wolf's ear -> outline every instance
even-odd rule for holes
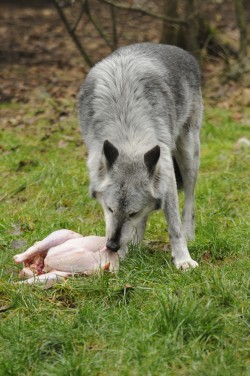
[[[144,162],[147,168],[149,175],[153,175],[155,168],[160,156],[160,148],[157,144],[155,147],[151,149],[146,153],[144,155]]]
[[[111,168],[112,166],[115,162],[118,157],[119,153],[117,148],[110,142],[107,140],[105,140],[103,146],[103,150],[107,163],[108,168]]]

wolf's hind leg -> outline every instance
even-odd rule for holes
[[[195,221],[194,198],[195,187],[198,173],[199,165],[200,145],[199,132],[201,120],[201,112],[198,112],[198,117],[196,111],[193,116],[185,126],[182,133],[178,138],[174,155],[181,173],[183,183],[184,199],[184,206],[182,216],[182,227],[186,239],[194,239],[195,235]]]
[[[187,239],[194,239],[195,233],[195,220],[194,199],[194,195],[199,165],[199,142],[198,135],[187,135],[179,140],[177,153],[175,153],[175,157],[179,167],[182,177],[183,182],[184,200],[184,205],[182,215],[182,226],[184,234]]]
[[[172,175],[168,182],[168,190],[166,194],[164,205],[164,210],[166,218],[168,222],[168,230],[171,246],[173,261],[177,268],[185,270],[191,267],[193,268],[199,265],[198,263],[192,259],[189,253],[187,246],[186,241],[181,225],[180,215],[179,213],[178,196],[175,182],[174,171],[173,169]]]

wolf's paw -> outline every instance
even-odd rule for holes
[[[175,265],[177,269],[180,269],[184,271],[191,268],[196,268],[198,265],[198,263],[194,260],[190,258],[190,259],[175,261],[174,262]]]

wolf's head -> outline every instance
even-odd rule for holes
[[[151,211],[160,207],[160,201],[157,197],[158,171],[157,165],[160,155],[160,148],[158,145],[141,155],[130,155],[122,149],[118,150],[113,144],[106,140],[103,145],[103,153],[99,168],[99,180],[100,184],[92,192],[93,196],[97,198],[103,207],[106,225],[107,247],[115,252],[120,248],[126,246],[131,239],[133,232],[147,216]]]

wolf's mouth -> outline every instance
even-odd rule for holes
[[[108,238],[106,245],[106,247],[110,250],[114,252],[117,252],[120,248],[120,244],[109,239]]]

